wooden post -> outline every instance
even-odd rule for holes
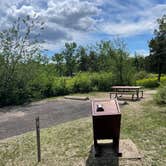
[[[36,117],[36,133],[37,147],[37,157],[39,163],[41,160],[41,155],[40,142],[40,128],[39,117]]]

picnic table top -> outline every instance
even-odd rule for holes
[[[112,86],[112,89],[139,89],[143,87],[140,86]]]

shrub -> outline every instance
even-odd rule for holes
[[[144,78],[146,79],[138,80],[137,79],[136,84],[142,86],[144,86],[146,88],[151,88],[158,87],[159,84],[157,78]]]
[[[110,73],[103,72],[105,73],[103,73],[99,74],[98,79],[98,90],[105,91],[106,91],[110,90],[112,85],[113,85],[113,79],[111,71]]]
[[[156,103],[161,104],[166,104],[166,82],[165,84],[161,84],[159,88],[158,89],[157,93],[154,97],[154,101],[155,99]]]
[[[166,84],[166,76],[162,76],[164,77],[161,77],[161,84]]]
[[[141,80],[137,80],[136,83],[136,85],[144,86],[146,88],[154,88],[159,86],[159,83],[157,77],[154,77],[150,78],[146,78]],[[161,77],[161,83],[162,83],[166,82],[166,76],[162,76],[164,77]]]
[[[148,78],[148,73],[145,71],[139,71],[141,72],[136,72],[135,76],[135,80],[140,80],[141,79]]]
[[[100,78],[99,73],[91,73],[90,75],[92,90],[94,91],[98,91],[99,90],[99,86]]]
[[[75,79],[73,78],[66,78],[66,89],[68,93],[72,93],[75,92],[74,87],[75,83]]]
[[[75,76],[76,77],[66,78],[66,88],[69,94],[70,93],[75,93],[80,92],[84,93],[85,92],[96,91],[100,90],[101,91],[105,91],[110,90],[112,85],[113,85],[113,80],[112,73],[109,73],[104,72],[100,73],[80,73]]]
[[[57,96],[64,95],[68,94],[68,91],[66,87],[66,79],[63,77],[61,77],[57,78],[59,77],[55,78],[54,82],[53,83],[52,89],[53,93],[53,96]]]
[[[88,92],[92,90],[91,82],[90,78],[90,74],[88,73],[81,73],[77,75],[73,78],[74,80],[74,92]]]
[[[112,85],[113,85],[113,77],[111,72],[107,72],[107,73],[105,72],[101,72],[103,73],[91,73],[90,76],[92,89],[95,91],[105,91],[110,90]]]
[[[46,98],[45,94],[47,86],[49,83],[48,79],[45,73],[41,73],[43,74],[38,75],[35,79],[31,81],[29,85],[30,89],[31,98],[34,99],[40,99],[44,97],[45,96]]]

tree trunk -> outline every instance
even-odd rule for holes
[[[158,82],[160,82],[161,74],[161,64],[159,62],[158,67]]]

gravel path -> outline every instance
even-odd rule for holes
[[[26,106],[15,107],[11,107],[0,109],[0,139],[4,139],[13,136],[21,134],[35,129],[35,117],[39,115],[40,117],[40,122],[41,128],[45,128],[54,125],[73,120],[84,117],[90,116],[91,106],[91,105],[90,101],[85,101],[58,99],[59,100],[50,101],[38,102],[30,104]]]

